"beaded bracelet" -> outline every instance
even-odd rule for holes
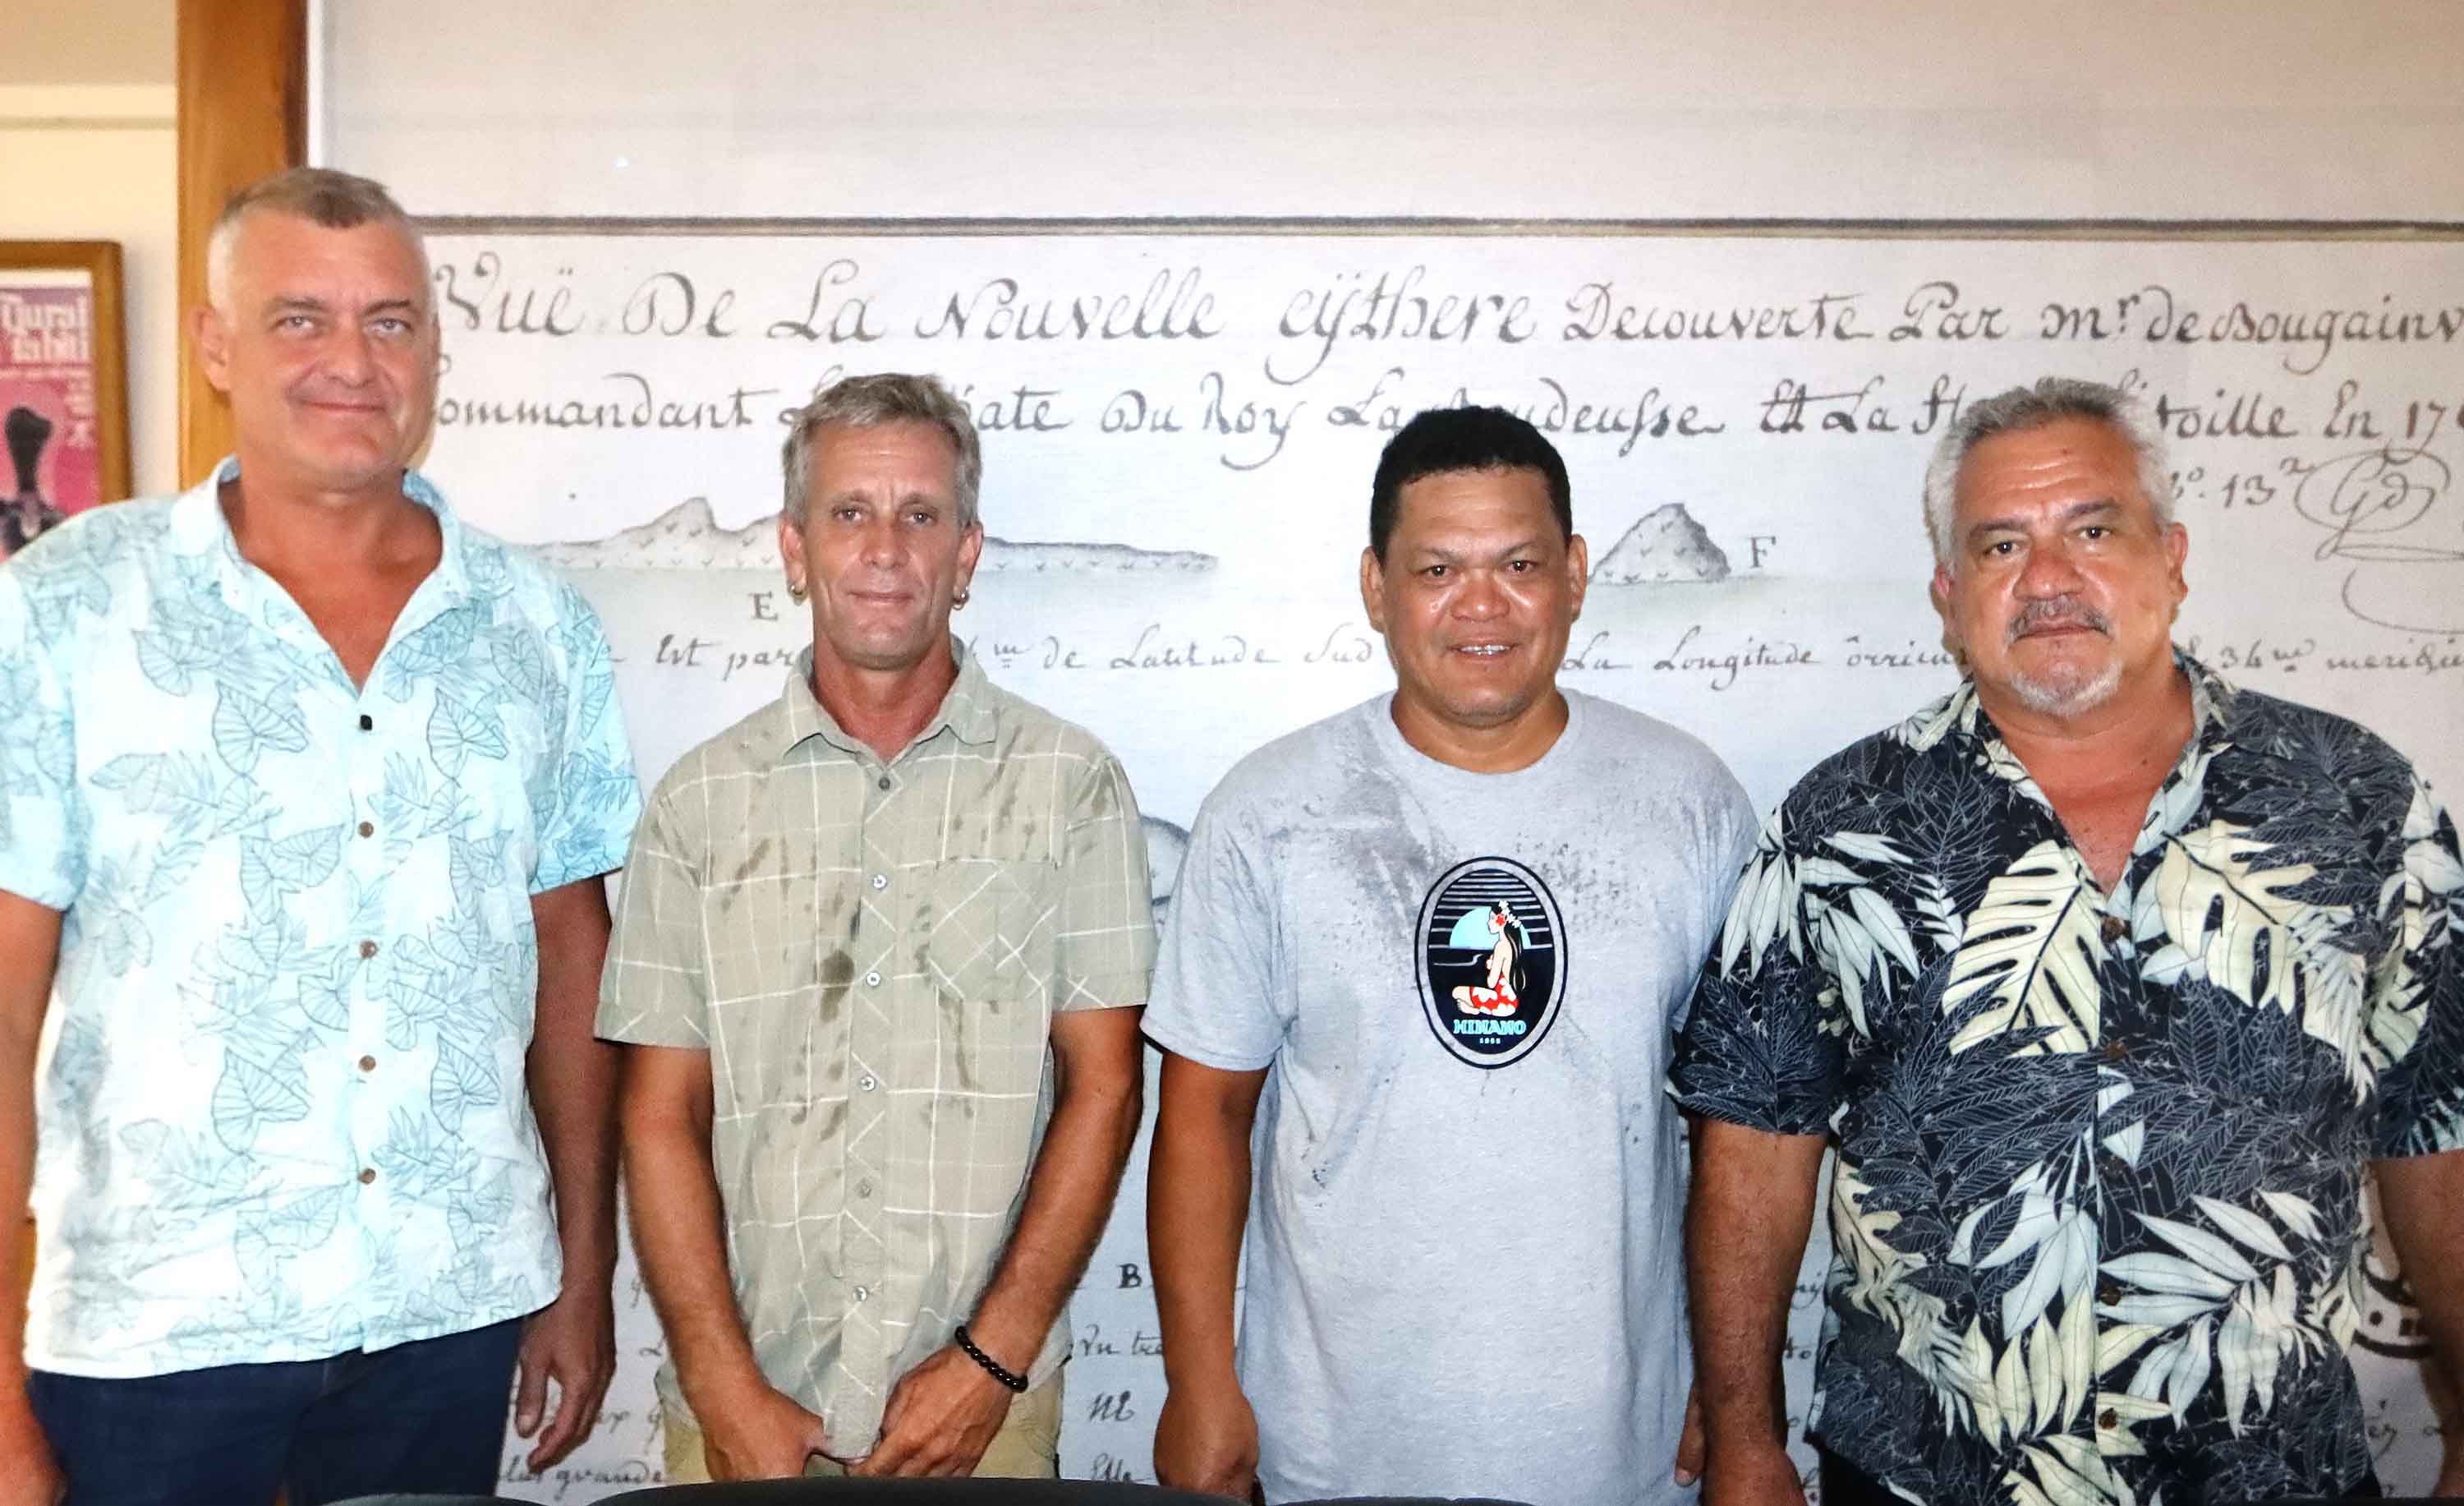
[[[955,1340],[964,1352],[989,1373],[1003,1386],[1013,1393],[1024,1393],[1030,1384],[1025,1376],[1010,1371],[990,1357],[974,1342],[965,1324],[961,1323],[956,1328]]]

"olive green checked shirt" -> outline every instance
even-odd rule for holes
[[[890,763],[843,730],[813,696],[803,660],[779,698],[687,754],[658,785],[635,836],[604,979],[598,1033],[618,1042],[708,1050],[714,1087],[713,1153],[736,1299],[769,1384],[822,1416],[837,1449],[869,1450],[892,1384],[968,1318],[1014,1228],[1049,1109],[1048,1026],[1053,1012],[1144,1004],[1154,955],[1146,853],[1135,800],[1121,766],[1092,736],[994,686],[962,652],[957,678],[927,729]],[[1057,1323],[1032,1369],[1037,1382],[1052,1376],[1068,1340]],[[688,1417],[671,1361],[658,1377],[664,1402]]]

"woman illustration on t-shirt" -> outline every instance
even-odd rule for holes
[[[1459,1009],[1467,1014],[1511,1015],[1519,1008],[1519,994],[1526,982],[1523,953],[1528,942],[1525,931],[1506,900],[1494,901],[1486,922],[1498,941],[1488,956],[1485,986],[1458,986],[1452,995]]]

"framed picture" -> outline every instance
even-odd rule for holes
[[[114,241],[0,241],[0,441],[5,441],[5,462],[0,464],[0,560],[77,511],[128,496],[130,477],[121,247]]]

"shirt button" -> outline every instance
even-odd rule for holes
[[[886,889],[889,881],[887,875],[875,874],[870,880],[870,885],[873,890],[878,891]]]
[[[372,940],[363,940],[359,945],[359,954],[363,960],[373,958],[377,953],[379,949],[378,943]]]
[[[2118,941],[2125,932],[2125,925],[2121,917],[2108,915],[2102,919],[2101,929],[2103,939],[2108,942]]]
[[[869,986],[878,986],[882,981],[882,975],[877,971],[869,971],[866,976],[866,982]]]
[[[2109,1038],[2103,1043],[2102,1052],[2107,1060],[2118,1062],[2123,1059],[2127,1054],[2127,1048],[2119,1038]]]
[[[362,714],[358,720],[359,728],[363,732],[373,730],[373,720],[371,715]]]
[[[2100,1281],[2096,1293],[2098,1301],[2108,1306],[2119,1302],[2123,1294],[2118,1281],[2108,1278]]]
[[[2099,1414],[2098,1423],[2101,1428],[2110,1430],[2118,1426],[2119,1418],[2117,1409],[2107,1407]]]
[[[861,1302],[869,1300],[869,1293],[867,1287],[860,1285],[854,1288],[851,1295],[856,1301]]]
[[[878,779],[877,784],[879,789],[886,791],[892,788],[893,782],[891,777],[885,774]]]
[[[371,1055],[363,1054],[358,1061],[359,1070],[364,1073],[372,1073],[377,1064],[375,1058]]]
[[[869,1179],[858,1182],[855,1191],[860,1198],[869,1198],[872,1195],[873,1185]]]
[[[357,831],[359,836],[365,838],[373,835],[375,829],[372,823],[364,820],[358,824]]]
[[[377,1173],[374,1168],[363,1168],[358,1175],[358,1181],[363,1185],[373,1184],[377,1177]]]
[[[861,1077],[858,1084],[860,1091],[870,1092],[876,1088],[877,1084],[876,1078],[869,1074]]]

